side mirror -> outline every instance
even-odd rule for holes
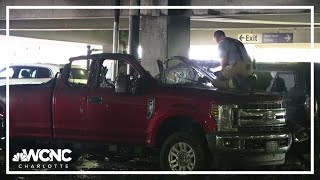
[[[129,93],[129,81],[128,76],[124,75],[125,74],[121,74],[116,78],[115,85],[115,92],[118,93]]]

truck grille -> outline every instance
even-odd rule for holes
[[[254,127],[256,126],[248,127],[239,127],[239,131],[248,132],[258,132],[256,133],[263,132],[280,132],[284,130],[285,130],[285,126],[283,125],[276,125],[272,126],[260,126]]]
[[[239,131],[252,132],[278,132],[284,130],[285,121],[286,117],[286,110],[282,106],[282,102],[272,103],[250,104],[240,105],[235,109],[233,109],[233,125],[239,129]]]
[[[269,103],[257,104],[259,103],[255,104],[247,104],[239,105],[238,108],[241,109],[262,109],[260,110],[265,109],[281,109],[282,107],[282,103],[280,102],[278,103]]]

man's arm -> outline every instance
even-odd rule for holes
[[[228,61],[226,56],[222,56],[224,57],[221,57],[221,62],[220,63],[222,67],[223,70],[228,64]]]
[[[228,64],[227,51],[228,53],[228,45],[227,41],[223,41],[219,43],[218,47],[220,60],[220,64],[222,67],[223,70]]]

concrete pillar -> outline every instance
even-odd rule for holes
[[[119,31],[119,48],[118,53],[127,54],[128,52],[127,53],[128,45],[128,31],[126,30],[123,30]]]
[[[165,16],[146,16],[141,19],[141,42],[142,50],[141,65],[148,71],[153,75],[155,75],[159,72],[157,67],[156,60],[160,59],[161,60],[165,59],[168,57],[167,50],[167,41],[168,37],[167,24],[167,17]]]
[[[183,56],[188,57],[190,45],[190,19],[189,17],[181,16],[169,16],[168,19],[168,37],[167,41],[168,45],[168,57],[177,56]]]
[[[170,57],[179,55],[180,56],[188,56],[190,44],[190,18],[186,16],[163,16],[146,16],[142,17],[141,22],[141,33],[142,57],[141,62],[142,66],[154,76],[159,73],[157,65],[155,60],[164,60]]]
[[[158,74],[159,72],[157,65],[156,60],[164,60],[173,56],[188,56],[190,44],[190,15],[188,10],[168,10],[164,9],[160,10],[142,10],[140,11],[142,16],[140,24],[141,26],[141,37],[142,55],[141,62],[142,66],[154,76]],[[189,5],[191,1],[187,0],[165,0],[161,1],[149,0],[141,0],[141,6],[149,5],[154,6],[160,5],[164,6],[181,5]]]

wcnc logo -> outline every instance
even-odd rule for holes
[[[21,169],[41,169],[62,168],[68,168],[68,164],[63,164],[69,162],[73,159],[69,155],[73,152],[69,149],[56,149],[58,150],[50,149],[30,149],[28,152],[26,149],[22,149],[22,152],[14,154],[12,160],[14,162],[22,162],[18,164],[18,168]],[[34,162],[41,162],[35,164]]]

